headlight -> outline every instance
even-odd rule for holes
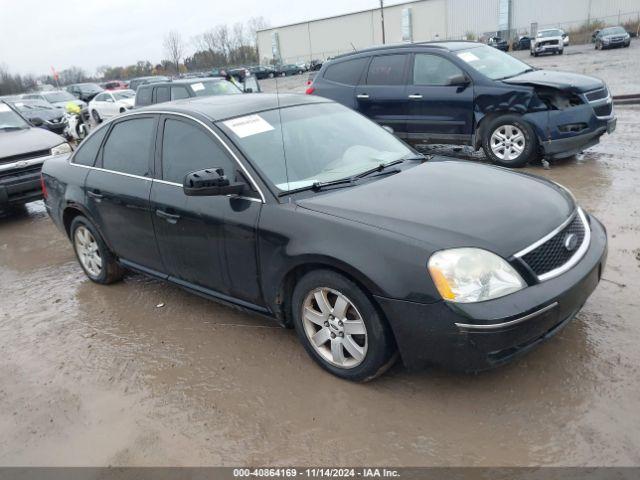
[[[437,252],[432,255],[428,263],[429,272],[442,298],[449,301],[461,303],[478,302],[498,298],[520,290],[526,286],[520,275],[502,258],[488,251],[476,248],[457,248]]]
[[[63,143],[61,144],[56,146],[51,149],[50,152],[51,155],[60,155],[68,153],[71,153],[71,148],[69,144],[67,143]]]

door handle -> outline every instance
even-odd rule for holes
[[[87,195],[90,197],[94,198],[99,203],[104,196],[99,192],[99,190],[96,190],[94,191],[87,191]]]
[[[162,210],[156,209],[156,215],[161,218],[165,219],[168,223],[175,224],[181,217],[182,216],[176,214],[172,214]]]
[[[357,98],[360,99],[369,99],[369,95],[365,93],[366,94],[357,94]]]
[[[424,97],[420,94],[411,94],[407,96],[409,97],[407,98],[412,99],[421,99]]]

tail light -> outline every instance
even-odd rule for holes
[[[314,93],[315,89],[313,86],[309,86],[305,91],[305,95],[306,94],[310,95]]]
[[[46,201],[48,194],[47,196],[47,192],[45,183],[44,178],[42,173],[41,172],[40,179],[41,186],[43,197]]]

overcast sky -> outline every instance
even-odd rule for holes
[[[0,64],[6,65],[12,73],[45,74],[53,66],[59,71],[76,64],[92,75],[99,65],[128,65],[142,59],[157,63],[163,58],[162,37],[170,30],[179,30],[186,40],[220,23],[232,24],[255,16],[262,16],[273,26],[371,8],[379,7],[379,0],[179,0],[0,0]],[[386,0],[385,4],[400,3],[400,0]],[[189,41],[187,52],[191,55],[193,48]]]

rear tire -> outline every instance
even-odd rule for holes
[[[98,124],[102,122],[102,119],[97,110],[93,110],[92,109],[91,114],[95,122]]]
[[[70,236],[78,262],[89,279],[96,283],[103,284],[108,284],[113,283],[121,279],[124,274],[124,270],[117,262],[114,256],[109,250],[101,236],[90,220],[80,214],[73,219],[70,228]]]
[[[512,168],[518,168],[524,166],[535,158],[537,146],[537,140],[532,127],[519,116],[512,114],[507,114],[491,120],[484,130],[482,146],[487,157],[493,162],[501,166]]]
[[[325,370],[343,379],[359,382],[366,382],[382,374],[392,366],[397,357],[395,344],[391,330],[370,299],[362,289],[350,280],[331,270],[316,270],[307,274],[297,283],[292,296],[293,323],[299,338],[308,354]]]

